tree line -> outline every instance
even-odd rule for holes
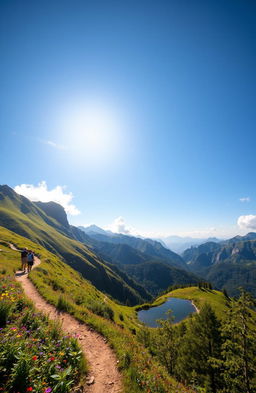
[[[166,368],[170,374],[187,386],[192,386],[197,393],[256,393],[256,387],[256,315],[254,310],[256,303],[249,293],[242,291],[239,299],[229,299],[228,304],[228,311],[222,320],[218,319],[210,304],[205,304],[198,314],[194,315],[186,321],[176,325],[172,323],[173,319],[170,313],[167,320],[159,320],[161,328],[153,329],[145,328],[138,335],[139,339],[150,349],[152,355],[157,357]]]

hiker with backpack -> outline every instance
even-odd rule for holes
[[[27,262],[28,251],[27,248],[24,248],[21,252],[21,269],[24,273],[26,272]]]
[[[30,273],[31,270],[34,263],[34,254],[32,250],[31,249],[28,253],[27,258],[28,269],[28,273]]]

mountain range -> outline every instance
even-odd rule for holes
[[[120,302],[132,305],[150,300],[155,294],[173,284],[194,283],[199,279],[186,270],[186,265],[180,256],[163,247],[159,242],[109,233],[98,228],[95,233],[95,226],[87,232],[69,224],[63,207],[53,202],[32,202],[23,196],[19,195],[8,185],[0,186],[0,225],[41,245],[50,251],[61,257],[63,261],[79,272],[101,291],[105,292]],[[125,268],[125,262],[130,261],[130,266],[139,262],[142,273],[137,275]],[[157,277],[155,274],[155,265],[159,272]],[[170,277],[163,282],[161,277]],[[150,269],[145,268],[144,264],[149,264]],[[149,283],[147,290],[145,282]]]
[[[208,242],[199,246],[190,248],[184,251],[182,255],[184,260],[188,265],[190,270],[196,274],[213,283],[216,287],[221,289],[225,288],[230,295],[238,295],[238,287],[242,287],[256,296],[256,233],[251,232],[244,236],[238,236],[218,243],[212,242]]]
[[[150,300],[160,292],[173,285],[182,285],[195,284],[202,280],[210,281],[216,289],[226,289],[230,295],[237,295],[240,285],[256,296],[256,233],[251,232],[244,236],[239,236],[223,241],[209,241],[199,245],[194,245],[187,249],[180,256],[166,247],[160,241],[121,234],[113,233],[93,225],[86,228],[73,226],[69,224],[64,208],[55,202],[32,202],[23,196],[19,195],[8,185],[0,186],[0,225],[41,245],[61,258],[66,263],[76,270],[100,290],[122,303],[133,305]]]
[[[199,281],[198,277],[190,272],[186,264],[179,255],[166,248],[158,241],[150,239],[146,239],[120,234],[116,234],[109,231],[105,231],[94,225],[86,228],[78,227],[82,230],[89,236],[92,249],[96,254],[101,256],[104,260],[114,264],[145,287],[153,296],[161,291],[165,290],[168,286],[180,283],[187,284],[196,283]]]
[[[238,295],[240,286],[256,296],[256,233],[251,232],[244,236],[237,236],[226,240],[222,240],[214,238],[207,239],[202,239],[202,244],[192,246],[179,255],[169,250],[158,241],[150,239],[143,239],[125,235],[118,234],[114,234],[109,231],[103,231],[100,227],[92,226],[86,228],[80,228],[85,232],[94,240],[93,249],[97,254],[102,256],[106,260],[112,263],[117,264],[119,268],[127,273],[138,281],[154,295],[165,287],[168,281],[171,285],[181,281],[185,284],[196,281],[198,277],[202,280],[211,282],[214,287],[218,289],[226,289],[231,296]],[[177,271],[174,269],[179,269],[179,277],[175,278]],[[183,269],[183,277],[180,276],[180,269]],[[170,265],[172,270],[166,269],[166,265]],[[190,273],[190,275],[186,275],[185,272]],[[176,241],[180,237],[175,237]],[[149,245],[153,247],[152,251]],[[190,276],[193,272],[194,276]]]

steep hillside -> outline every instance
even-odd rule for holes
[[[135,264],[139,264],[144,262],[150,259],[150,257],[130,246],[126,244],[115,244],[107,242],[102,242],[94,240],[93,245],[93,249],[98,255],[112,263],[119,265]]]
[[[178,284],[188,284],[197,283],[200,279],[194,274],[172,264],[168,257],[166,261],[165,257],[149,255],[125,243],[114,243],[96,240],[93,236],[89,235],[90,238],[91,248],[97,255],[101,256],[104,260],[116,265],[121,270],[130,276],[144,287],[154,296],[167,288],[171,285]],[[153,247],[159,246],[158,242],[153,241]],[[150,248],[151,248],[150,240],[146,240]],[[156,248],[155,255],[157,252],[158,248]]]
[[[132,280],[122,274],[122,279],[118,274],[118,270],[113,271],[109,265],[104,264],[104,261],[99,258],[84,244],[74,239],[74,228],[68,225],[64,215],[65,215],[64,209],[58,205],[53,203],[33,203],[24,197],[17,194],[9,186],[0,186],[0,224],[16,233],[21,235],[41,245],[50,251],[63,258],[65,262],[83,275],[87,279],[91,281],[98,289],[107,293],[116,299],[124,303],[134,304],[139,303],[146,299],[150,299],[150,295],[143,288],[136,284],[136,289],[132,288]],[[82,232],[80,236],[85,236]],[[75,232],[78,234],[79,229]],[[126,278],[129,283],[127,285]]]
[[[196,284],[201,280],[196,275],[181,269],[176,268],[161,262],[149,262],[151,261],[133,265],[128,264],[122,267],[122,269],[144,286],[155,296],[170,286],[174,285],[178,285],[182,284],[185,285]]]
[[[188,265],[191,271],[205,276],[210,268],[213,262],[213,257],[217,251],[221,250],[221,245],[218,243],[212,242],[208,242],[197,246],[193,246],[183,252],[182,256],[184,260]]]

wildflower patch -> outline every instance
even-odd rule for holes
[[[67,393],[79,380],[85,369],[85,362],[77,341],[75,337],[67,336],[63,336],[59,326],[55,323],[51,322],[42,314],[35,311],[31,303],[25,299],[24,295],[20,287],[14,280],[12,276],[1,275],[0,280],[0,388],[1,392],[25,393],[27,392],[44,393],[56,392],[61,393]]]

